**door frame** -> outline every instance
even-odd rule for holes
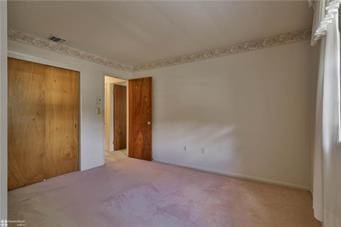
[[[128,126],[129,122],[128,115],[129,108],[128,107],[128,83],[129,79],[124,77],[118,76],[111,74],[104,74],[102,78],[103,78],[103,88],[104,86],[103,93],[103,101],[104,99],[103,106],[103,130],[104,134],[103,139],[104,143],[103,152],[104,163],[105,163],[106,141],[106,128],[105,123],[106,101],[106,91],[105,86],[106,88],[105,79],[107,77],[108,77],[124,81],[127,83],[126,88],[126,114],[127,114],[126,121],[126,139],[127,143],[126,146],[127,154],[129,154],[128,143],[128,138],[129,128]],[[114,119],[113,119],[111,132],[112,134],[112,143],[114,143],[113,137],[114,135]],[[114,106],[113,102],[110,102],[111,107],[112,105],[112,109],[113,111],[109,115],[113,117],[114,111]],[[113,90],[109,91],[112,92],[112,99],[113,97]],[[112,144],[113,148],[114,150],[114,144]],[[112,82],[112,88],[113,86],[114,82],[113,84]]]
[[[7,198],[8,194],[7,187],[7,183],[8,173],[7,168],[8,162],[7,158],[8,154],[7,145],[7,95],[8,97],[7,90],[7,1],[0,1],[0,63],[0,220],[7,220]]]

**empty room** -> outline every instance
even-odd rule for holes
[[[0,226],[65,227],[173,227],[187,226],[210,227],[341,227],[341,157],[340,0],[158,1],[35,1],[0,0]]]

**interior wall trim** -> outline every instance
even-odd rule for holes
[[[309,191],[312,190],[308,187],[301,185],[287,182],[269,179],[250,175],[245,174],[241,174],[225,172],[210,170],[204,168],[198,167],[191,165],[180,164],[173,162],[156,159],[153,159],[154,162],[176,166],[183,168],[185,168],[204,172],[209,173],[215,174],[227,177],[256,182],[266,184],[276,185],[278,186],[302,190]]]
[[[291,32],[278,34],[276,35],[259,39],[251,40],[238,43],[225,47],[208,49],[193,53],[162,59],[147,63],[133,66],[133,71],[139,71],[146,70],[163,67],[194,62],[214,58],[251,51],[263,49],[281,45],[285,45],[298,42],[310,40],[311,36],[311,28]]]
[[[23,32],[10,29],[8,32],[8,39],[11,40],[41,48],[50,50],[58,53],[77,58],[102,65],[107,66],[114,69],[125,71],[133,71],[131,66],[119,63],[117,61],[91,53],[74,48],[64,44],[55,43],[47,39],[42,38]]]
[[[7,179],[8,175],[7,166],[8,166],[7,159],[8,155],[7,146],[7,0],[3,1],[0,1],[0,111],[0,172],[0,220],[7,220]]]
[[[132,65],[122,64],[107,58],[71,47],[64,44],[56,44],[49,40],[11,29],[8,33],[9,40],[16,41],[22,43],[27,44],[46,49],[62,54],[63,54],[106,66],[123,71],[134,72],[147,70],[164,67],[200,61],[208,59],[221,57],[234,54],[257,50],[304,41],[311,40],[311,29],[309,28],[275,35],[258,39],[250,40],[241,42],[225,47],[207,49],[192,53],[168,58],[160,59],[142,64]]]

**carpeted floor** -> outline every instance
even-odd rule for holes
[[[9,192],[9,219],[26,220],[26,226],[42,227],[57,226],[65,227],[72,226],[89,226],[93,227],[110,226],[201,226],[248,227],[309,227],[322,226],[313,218],[311,197],[308,192],[289,188],[236,179],[184,168],[152,162],[131,159],[118,152],[116,156],[104,166],[87,171],[73,173],[51,179],[46,181]]]
[[[117,161],[125,158],[129,155],[128,154],[126,149],[121,149],[123,150],[111,151],[105,151],[105,162]]]

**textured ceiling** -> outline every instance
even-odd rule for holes
[[[67,40],[65,44],[73,47],[109,58],[124,64],[133,65],[146,63],[160,59],[196,52],[204,49],[228,46],[241,41],[256,39],[277,34],[306,28],[311,26],[312,12],[306,1],[251,1],[215,2],[211,1],[201,2],[110,2],[56,2],[52,1],[36,2],[25,1],[23,2],[9,1],[8,7],[9,28],[28,33],[41,37],[48,37],[53,34]]]

